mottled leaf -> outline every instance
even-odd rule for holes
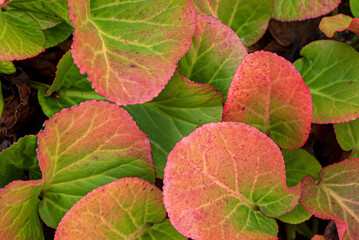
[[[166,216],[166,212],[162,200],[162,193],[157,187],[141,179],[135,178],[123,178],[96,189],[89,193],[74,205],[66,214],[60,223],[55,236],[55,240],[70,239],[68,240],[89,238],[94,239],[144,239],[142,235],[148,235],[148,239],[152,239],[151,235],[147,232],[151,232],[152,224],[162,222]],[[153,239],[170,239],[168,238],[155,238]]]
[[[44,50],[45,42],[45,36],[37,22],[34,19],[24,12],[20,11],[7,11],[5,12],[0,10],[0,60],[9,60],[7,61],[18,60],[28,58],[35,56],[42,52]]]
[[[139,177],[154,183],[155,173],[151,155],[150,143],[146,135],[138,129],[136,124],[125,110],[113,103],[92,101],[82,103],[77,107],[66,109],[57,114],[45,123],[45,131],[38,133],[38,139],[39,149],[38,156],[44,176],[45,183],[42,192],[42,200],[39,206],[40,216],[47,225],[56,228],[64,214],[82,197],[93,189],[123,177]]]
[[[196,82],[211,84],[213,86],[226,97],[231,82],[238,66],[247,54],[247,52],[241,41],[236,34],[227,26],[221,23],[221,21],[209,16],[202,16],[198,15],[196,32],[192,39],[192,44],[189,50],[179,62],[179,69],[184,76],[189,79]]]
[[[169,155],[164,177],[164,203],[171,222],[178,231],[185,236],[196,239],[276,239],[278,228],[276,222],[272,217],[278,217],[290,211],[297,205],[300,194],[300,188],[294,187],[289,190],[286,186],[285,167],[281,152],[275,143],[258,130],[242,123],[210,123],[198,128],[188,136],[183,138],[174,148]]]
[[[0,153],[0,188],[15,180],[24,180],[28,177],[31,179],[40,179],[42,174],[38,164],[38,160],[36,155],[37,141],[36,136],[32,135],[27,136],[19,139],[19,141],[13,144],[9,147]]]
[[[357,0],[350,0],[350,9],[353,15],[354,16],[358,18],[359,18],[359,1]]]
[[[81,73],[87,73],[95,91],[120,105],[143,103],[151,100],[158,95],[168,82],[175,71],[177,61],[186,53],[190,46],[190,41],[195,29],[195,12],[190,1],[186,0],[163,0],[135,1],[129,0],[121,1],[117,0],[95,1],[70,0],[69,2],[71,19],[75,28],[72,49],[75,63],[79,66]]]
[[[327,17],[323,17],[320,23],[319,27],[320,29],[327,37],[331,38],[333,37],[335,32],[340,32],[348,29],[349,30],[359,35],[359,18],[353,18],[349,16],[342,14],[336,14],[338,15]]]
[[[1,73],[6,74],[11,74],[17,71],[16,70],[16,69],[14,65],[11,61],[0,61],[0,75]]]
[[[359,118],[359,54],[356,50],[344,43],[331,40],[319,40],[311,43],[304,47],[300,53],[303,58],[298,59],[294,64],[302,76],[304,81],[309,86],[313,101],[313,123],[335,123],[349,121]]]
[[[344,240],[349,239],[354,240],[359,238],[359,217],[359,194],[359,159],[348,159],[341,162],[325,167],[319,174],[320,180],[316,181],[312,176],[308,176],[302,180],[303,188],[301,202],[304,207],[311,213],[320,218],[327,219],[334,219],[338,230],[339,237]]]
[[[312,114],[312,104],[310,92],[299,73],[295,70],[294,66],[288,61],[274,53],[261,51],[250,54],[243,60],[236,73],[230,87],[227,100],[224,108],[223,121],[233,121],[242,122],[255,127],[269,136],[276,144],[285,149],[295,149],[301,147],[307,140],[311,126]]]
[[[313,236],[312,240],[326,240],[324,236],[320,235],[317,235]]]
[[[298,149],[293,151],[282,150],[282,153],[285,163],[287,187],[291,187],[295,186],[300,182],[308,175],[312,175],[315,179],[319,180],[318,173],[322,168],[319,162],[311,155],[303,149]],[[289,213],[278,218],[282,221],[293,224],[298,224],[303,222],[307,220],[312,216],[304,209],[301,204],[298,204],[295,209]]]
[[[48,48],[53,47],[64,41],[69,38],[73,31],[73,28],[65,22],[62,22],[62,23],[52,28],[51,28],[44,30],[44,32],[46,39],[46,43],[45,47]]]
[[[233,29],[241,39],[244,45],[248,46],[253,44],[259,40],[262,37],[266,30],[273,11],[273,0],[255,0],[257,1],[249,0],[214,0],[210,1],[206,0],[192,0],[198,14],[203,15],[211,15],[221,20],[225,24]]]
[[[356,120],[344,123],[334,124],[334,128],[337,140],[341,148],[346,151],[352,150],[350,157],[351,158],[359,158],[359,119]]]
[[[136,105],[126,106],[126,110],[131,114],[141,130],[147,134],[151,142],[155,166],[158,177],[163,178],[163,171],[167,161],[167,155],[172,150],[176,143],[193,131],[199,126],[209,122],[220,122],[223,109],[222,100],[224,99],[211,86],[203,84],[197,84],[184,78],[177,70],[168,84],[158,97],[147,103]]]
[[[273,18],[282,21],[298,21],[317,17],[328,14],[332,11],[340,4],[341,0],[283,0],[274,0],[274,5]]]

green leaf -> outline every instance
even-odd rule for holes
[[[353,32],[359,35],[359,18],[353,18],[347,15],[341,14],[334,15],[336,16],[323,17],[320,23],[319,27],[322,32],[328,37],[331,38],[333,37],[335,32],[340,32],[348,29],[348,30]]]
[[[335,123],[349,121],[359,118],[359,54],[356,50],[344,43],[331,40],[319,40],[311,43],[304,47],[300,53],[303,58],[298,59],[294,64],[302,76],[304,81],[308,86],[312,95],[313,105],[313,123]]]
[[[6,60],[10,61],[15,60],[19,60],[32,57],[37,55],[44,50],[45,42],[45,36],[37,22],[34,19],[24,12],[18,11],[7,11],[5,12],[0,10],[0,60]]]
[[[45,13],[29,12],[26,13],[28,14],[37,21],[41,28],[43,30],[55,27],[56,26],[63,22],[63,20],[59,18],[52,15],[49,15]]]
[[[220,122],[223,109],[222,103],[223,99],[218,92],[208,85],[202,84],[197,84],[184,78],[177,70],[166,87],[158,96],[150,102],[138,105],[125,106],[125,108],[131,115],[137,123],[142,131],[147,134],[151,142],[155,166],[158,177],[163,178],[163,170],[167,161],[167,156],[177,142],[203,124],[210,122]]]
[[[46,90],[43,88],[38,91],[38,99],[44,113],[49,117],[60,111],[64,108],[67,108],[78,104],[87,100],[97,99],[98,100],[106,100],[106,98],[102,97],[94,91],[91,87],[91,83],[87,79],[87,75],[81,74],[78,68],[74,63],[72,57],[70,49],[62,58],[59,62],[57,68],[56,76],[54,81],[50,89]]]
[[[228,122],[221,123],[209,123],[198,128],[188,136],[183,138],[174,148],[169,155],[167,164],[165,169],[163,193],[165,206],[170,220],[174,227],[184,236],[194,239],[275,239],[278,232],[278,227],[274,218],[282,215],[292,210],[298,203],[301,193],[300,184],[296,187],[288,189],[286,185],[285,168],[283,159],[280,150],[277,145],[264,134],[258,130],[242,123]]]
[[[75,27],[72,51],[75,63],[79,66],[81,73],[87,73],[94,89],[109,100],[121,105],[144,103],[151,100],[158,95],[168,82],[176,69],[177,62],[188,50],[190,46],[190,41],[195,31],[195,12],[190,0],[149,0],[145,1],[121,0],[114,1],[110,0],[69,0],[70,12],[71,19]]]
[[[359,18],[359,1],[357,0],[350,0],[350,9],[354,17],[355,17]]]
[[[48,48],[53,47],[64,41],[69,38],[72,33],[73,29],[72,27],[65,22],[62,22],[62,23],[52,28],[51,28],[44,30],[44,32],[46,39],[46,43],[45,47]]]
[[[6,74],[11,74],[16,72],[16,69],[14,65],[11,61],[0,61],[0,75],[1,73]]]
[[[292,151],[282,150],[283,157],[284,157],[286,172],[287,187],[293,187],[303,180],[303,178],[309,175],[313,176],[315,179],[319,179],[318,174],[322,168],[319,162],[311,155],[303,149],[299,149]],[[312,215],[305,210],[301,204],[298,204],[295,209],[289,213],[282,216],[278,218],[282,221],[293,224],[298,224],[303,222],[309,219]]]
[[[142,236],[137,239],[140,240],[158,240],[162,239],[167,240],[186,240],[187,238],[180,234],[171,224],[169,220],[170,219],[165,219],[163,222],[154,224],[151,228],[146,229],[146,231]]]
[[[226,98],[231,82],[239,64],[247,54],[247,52],[241,41],[236,34],[227,26],[221,23],[221,21],[209,16],[202,16],[198,15],[196,32],[192,39],[192,44],[189,50],[179,62],[179,68],[181,73],[187,78],[193,81],[197,82],[210,84],[223,94],[224,98]]]
[[[192,0],[198,14],[203,15],[211,15],[221,20],[225,24],[233,29],[242,41],[245,46],[251,45],[258,41],[264,34],[266,30],[273,11],[273,0],[255,0],[257,1],[249,0],[214,0],[210,1],[206,0]]]
[[[356,120],[344,123],[334,124],[334,127],[337,140],[342,149],[346,151],[352,150],[352,152],[350,156],[350,158],[359,158],[359,119],[356,119]]]
[[[29,135],[19,139],[19,141],[13,144],[9,147],[4,150],[0,153],[0,187],[6,185],[12,181],[17,180],[26,180],[28,174],[30,179],[41,179],[41,171],[39,167],[36,153],[37,143],[37,137],[33,135]]]

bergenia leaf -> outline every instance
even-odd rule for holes
[[[10,3],[11,0],[0,0],[0,8],[2,8],[9,3]]]
[[[225,24],[233,29],[241,39],[244,45],[248,46],[253,44],[259,40],[262,37],[266,30],[273,11],[273,0],[255,0],[257,1],[249,0],[214,0],[210,1],[206,0],[192,0],[198,14],[203,15],[211,15],[221,20]]]
[[[40,201],[38,197],[40,193],[42,180],[36,180],[34,181],[16,181],[11,183],[4,188],[0,190],[0,239],[5,240],[9,240],[20,239],[18,240],[33,239],[40,240],[44,239],[42,228],[42,224],[37,211],[37,207]]]
[[[255,127],[269,136],[276,144],[285,149],[295,149],[301,147],[307,140],[311,126],[312,116],[312,102],[310,93],[302,78],[293,65],[288,61],[274,53],[261,51],[250,54],[243,60],[236,73],[230,87],[227,100],[224,108],[223,121],[233,121],[242,122]]]
[[[317,235],[313,236],[314,237],[310,240],[326,240],[324,236],[320,235]]]
[[[184,78],[177,70],[174,75],[164,90],[154,99],[150,102],[137,105],[126,106],[126,110],[131,114],[141,130],[147,134],[151,142],[156,170],[158,177],[163,178],[163,173],[167,160],[168,153],[172,150],[176,143],[193,131],[199,126],[209,122],[220,122],[223,109],[222,103],[223,99],[221,95],[212,87],[208,85],[195,83]]]
[[[359,35],[359,18],[353,18],[349,16],[342,14],[336,14],[338,15],[327,17],[323,17],[320,23],[319,27],[322,32],[328,37],[331,38],[333,37],[335,32],[340,32],[348,29],[348,30],[353,32],[358,35]]]
[[[1,118],[4,106],[3,95],[2,96],[2,91],[1,80],[0,83],[0,120]]]
[[[69,0],[70,16],[75,29],[72,50],[75,63],[79,66],[81,73],[87,73],[95,91],[120,105],[143,103],[151,100],[156,97],[169,81],[175,70],[177,61],[189,50],[191,38],[195,31],[195,10],[189,0],[182,0],[170,1],[166,0],[134,1],[130,0],[120,1],[93,1]]]
[[[298,21],[317,17],[328,14],[336,8],[337,8],[341,1],[342,0],[289,0],[291,1],[285,0],[274,0],[274,5],[273,18],[282,21]]]
[[[359,159],[348,159],[341,162],[325,167],[319,174],[320,180],[316,181],[312,176],[308,176],[302,180],[303,188],[303,194],[301,200],[302,205],[311,213],[320,218],[327,219],[334,219],[338,230],[339,237],[344,240],[349,239],[354,240],[359,238],[359,217],[359,210],[358,206],[359,202]]]
[[[350,158],[359,158],[359,119],[356,120],[344,123],[334,124],[334,128],[337,140],[341,148],[346,151],[352,150],[352,152],[350,156]]]
[[[62,22],[62,23],[52,28],[51,28],[44,30],[43,31],[45,35],[46,39],[46,43],[45,47],[48,48],[53,47],[64,41],[69,38],[73,31],[73,30],[72,26],[71,26],[65,22]]]
[[[32,12],[27,12],[29,15],[37,21],[41,28],[43,30],[55,27],[56,26],[63,22],[63,20],[55,16],[44,13]]]
[[[64,108],[70,107],[78,104],[87,100],[97,99],[98,100],[106,100],[106,98],[102,97],[94,91],[91,87],[91,83],[87,79],[87,75],[81,74],[79,69],[74,63],[72,57],[70,49],[62,58],[59,62],[57,68],[56,76],[54,81],[51,87],[47,90],[43,88],[38,91],[38,99],[44,113],[49,117],[60,111]]]
[[[39,206],[39,212],[41,217],[46,224],[55,228],[67,210],[83,196],[93,189],[123,177],[139,177],[154,183],[155,177],[155,172],[151,155],[150,143],[146,135],[140,131],[130,115],[124,109],[112,103],[91,101],[82,103],[77,107],[65,109],[45,122],[45,131],[38,133],[38,144],[39,150],[38,154],[45,181],[42,193],[42,200]]]
[[[174,148],[169,155],[164,177],[164,203],[168,212],[169,218],[174,227],[183,235],[197,240],[206,239],[276,239],[278,228],[274,217],[278,217],[290,211],[297,205],[301,192],[299,187],[288,189],[286,185],[285,168],[281,153],[277,145],[264,134],[254,128],[242,123],[228,122],[230,123],[210,123],[198,128],[188,136],[183,138]]]
[[[14,65],[11,61],[0,61],[0,75],[1,73],[6,74],[11,74],[17,71],[16,70],[16,69]]]
[[[227,26],[221,23],[221,21],[209,16],[203,16],[197,15],[197,23],[196,32],[192,39],[192,44],[189,50],[179,62],[179,69],[184,76],[189,79],[196,82],[211,84],[213,86],[226,97],[231,82],[238,66],[247,54],[246,50],[236,33]]]
[[[121,240],[130,239],[143,239],[142,236],[152,229],[152,224],[162,222],[166,216],[166,212],[162,200],[162,192],[155,186],[142,179],[134,178],[123,178],[96,189],[89,193],[75,204],[66,214],[60,223],[55,235],[55,240],[72,240],[89,238],[94,239],[117,239]],[[170,238],[159,238],[149,235],[150,239],[172,239]]]
[[[304,47],[300,53],[303,58],[298,59],[294,64],[302,76],[304,81],[309,86],[313,101],[313,123],[334,123],[350,121],[359,117],[359,53],[353,48],[344,43],[331,40],[319,40],[311,43]]]
[[[350,0],[350,9],[354,17],[355,17],[359,18],[359,1],[357,0]]]
[[[35,56],[42,52],[44,50],[45,42],[45,36],[37,22],[31,17],[27,13],[20,11],[4,11],[6,12],[0,10],[0,33],[1,31],[0,40],[0,60],[9,60],[7,61],[18,60],[28,58]]]
[[[37,141],[37,137],[33,135],[29,135],[19,139],[19,141],[13,144],[9,147],[1,152],[0,153],[0,187],[3,187],[12,181],[17,180],[24,180],[28,177],[31,179],[41,179],[41,172],[39,167],[38,160],[36,155]]]
[[[285,163],[287,187],[291,187],[295,186],[300,182],[308,175],[312,175],[315,179],[319,179],[318,174],[322,167],[318,161],[311,155],[303,149],[298,149],[293,151],[282,150],[282,152]],[[301,204],[298,204],[295,209],[289,213],[278,218],[282,221],[293,224],[298,224],[308,220],[312,215],[306,211]]]
[[[154,224],[151,228],[148,228],[148,229],[142,236],[137,239],[140,240],[155,240],[159,239],[172,240],[186,240],[187,238],[182,235],[172,226],[170,221],[166,218],[163,222]]]

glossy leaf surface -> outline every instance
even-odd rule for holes
[[[351,0],[349,1],[350,5],[350,9],[353,15],[354,16],[358,18],[359,18],[359,1],[357,0]]]
[[[163,173],[167,160],[167,156],[176,143],[193,131],[199,126],[209,122],[220,122],[223,109],[222,103],[223,99],[219,93],[214,90],[214,88],[208,85],[195,83],[184,78],[177,70],[174,75],[164,90],[158,96],[150,102],[139,105],[126,106],[126,110],[130,113],[142,131],[147,134],[151,142],[155,166],[158,177],[163,178]]]
[[[338,15],[322,18],[322,19],[319,26],[320,30],[328,37],[331,38],[333,37],[335,32],[340,32],[348,29],[348,30],[353,32],[359,35],[359,18],[353,18],[349,16],[342,14],[336,14]]]
[[[69,2],[71,19],[75,27],[72,51],[75,62],[79,67],[82,73],[87,73],[95,91],[120,105],[143,103],[151,100],[158,95],[168,82],[175,71],[177,61],[187,52],[190,46],[190,42],[195,30],[195,10],[189,0],[182,0],[170,1],[166,0],[134,1],[109,1],[94,1],[70,0]]]
[[[144,180],[136,178],[123,178],[96,189],[91,192],[74,205],[65,215],[58,227],[55,238],[56,240],[69,239],[68,240],[89,238],[96,239],[142,239],[143,235],[152,236],[147,232],[151,230],[152,224],[162,222],[166,216],[166,212],[162,200],[162,192],[155,186]],[[153,239],[171,239],[169,238],[156,238],[156,234]]]
[[[334,128],[337,140],[341,148],[346,151],[352,150],[350,157],[351,158],[359,158],[359,119],[356,120],[344,123],[334,124]]]
[[[8,74],[12,74],[12,73],[16,72],[16,69],[14,65],[11,61],[0,61],[0,73]]]
[[[236,33],[227,26],[221,23],[221,21],[209,16],[202,16],[198,15],[196,32],[192,39],[192,44],[189,50],[179,62],[179,69],[184,76],[189,79],[196,82],[211,84],[213,86],[226,97],[231,82],[238,66],[243,59],[248,53]]]
[[[291,63],[283,58],[273,53],[261,51],[250,54],[243,60],[236,73],[230,87],[227,100],[224,108],[223,121],[233,121],[242,122],[255,127],[269,136],[276,144],[285,149],[295,149],[300,147],[304,144],[308,137],[311,125],[312,115],[312,105],[310,93],[302,78]]]
[[[273,0],[255,0],[257,1],[249,0],[214,0],[210,1],[206,0],[192,0],[198,14],[203,15],[211,15],[221,20],[225,24],[233,29],[241,39],[244,45],[248,46],[253,44],[259,40],[262,37],[266,30],[273,11]]]
[[[117,105],[106,102],[91,101],[82,103],[77,107],[66,109],[52,117],[45,125],[45,131],[38,134],[39,151],[38,156],[44,176],[45,183],[42,192],[42,200],[39,206],[39,212],[41,217],[47,225],[55,228],[69,208],[82,197],[93,189],[123,177],[140,177],[154,183],[155,173],[151,155],[150,143],[146,135],[138,129],[137,125],[126,111]]]
[[[35,56],[42,52],[44,50],[45,42],[45,36],[37,22],[27,14],[25,12],[17,11],[7,11],[5,12],[0,10],[0,33],[1,31],[0,40],[0,60],[9,60],[7,61],[18,60],[28,58]]]
[[[280,150],[275,143],[258,130],[242,123],[210,123],[198,128],[188,136],[183,138],[174,148],[169,155],[164,177],[164,201],[170,220],[175,228],[185,236],[195,239],[254,239],[276,239],[278,228],[274,219],[269,217],[278,217],[290,211],[297,205],[300,194],[300,188],[294,188],[290,190],[286,187],[284,163]]]
[[[294,64],[297,69],[301,74],[305,83],[308,85],[313,99],[313,123],[335,123],[349,121],[358,118],[359,114],[359,54],[356,50],[344,43],[330,40],[319,40],[311,43],[304,47],[300,53],[303,58],[298,59]]]
[[[320,181],[315,181],[314,177],[308,176],[302,181],[303,187],[303,194],[301,200],[302,205],[310,212],[319,218],[328,219],[334,219],[337,226],[338,232],[340,239],[350,239],[354,240],[359,238],[359,218],[358,220],[359,212],[358,204],[359,200],[359,159],[348,159],[341,162],[326,167],[319,173]]]
[[[298,21],[317,17],[328,14],[332,11],[340,4],[341,0],[289,0],[291,1],[285,0],[274,0],[274,5],[273,18],[282,21]]]

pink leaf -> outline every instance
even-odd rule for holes
[[[338,15],[327,17],[322,18],[322,19],[319,26],[320,30],[328,37],[331,38],[333,37],[335,32],[340,32],[348,29],[348,30],[353,32],[358,35],[359,35],[359,18],[353,18],[349,16],[342,14],[338,14]]]

